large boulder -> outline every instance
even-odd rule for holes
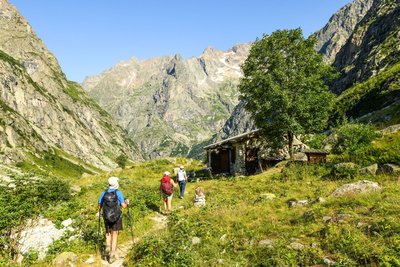
[[[382,190],[378,183],[369,181],[367,180],[363,180],[355,183],[346,184],[336,189],[331,195],[333,197],[338,197],[346,195],[356,194],[363,193],[367,193],[380,191]]]

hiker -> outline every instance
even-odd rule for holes
[[[180,190],[180,194],[179,198],[182,199],[183,199],[185,190],[186,184],[188,180],[187,175],[184,169],[184,166],[180,166],[180,167],[177,174],[177,178]]]
[[[162,196],[163,200],[164,209],[165,213],[169,214],[172,210],[172,205],[173,189],[177,186],[174,182],[170,177],[170,172],[166,171],[163,175],[160,186],[160,192]]]
[[[110,177],[108,180],[109,188],[101,193],[98,203],[99,210],[102,209],[103,213],[103,218],[106,230],[106,251],[105,253],[110,263],[116,260],[116,256],[115,254],[117,246],[118,235],[119,231],[123,229],[122,222],[122,212],[121,207],[124,208],[128,207],[129,203],[129,199],[124,199],[122,192],[118,189],[119,185],[117,177]]]

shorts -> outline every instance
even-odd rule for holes
[[[163,192],[162,195],[165,202],[167,199],[172,199],[173,195],[174,194],[168,195],[164,194]]]
[[[117,221],[112,223],[107,221],[104,221],[106,230],[106,233],[108,233],[112,231],[118,231],[123,230],[122,221],[122,215]]]

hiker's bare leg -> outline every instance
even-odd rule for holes
[[[164,207],[164,211],[167,211],[167,199],[164,199],[163,201]]]
[[[117,246],[118,235],[118,231],[112,231],[111,234],[112,238],[111,247],[111,255],[114,255],[115,257],[115,254]]]
[[[111,232],[112,231],[106,233],[106,254],[109,254],[111,250],[111,240],[112,240],[111,236]]]
[[[167,209],[168,211],[172,211],[172,203],[171,205],[172,199],[171,198],[167,198]]]

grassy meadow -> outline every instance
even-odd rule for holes
[[[11,194],[11,189],[3,187],[0,196],[9,206],[2,207],[2,214],[18,214],[19,218],[42,216],[50,219],[58,225],[64,220],[71,218],[75,230],[51,246],[45,259],[38,261],[36,252],[32,251],[25,256],[23,266],[52,266],[53,258],[65,251],[77,253],[78,258],[74,266],[86,266],[85,261],[92,256],[99,262],[100,258],[98,236],[99,231],[97,202],[100,193],[107,188],[107,180],[110,175],[120,177],[120,189],[131,201],[130,209],[133,219],[132,226],[124,209],[124,228],[119,237],[120,246],[126,244],[134,237],[136,242],[126,257],[126,266],[400,266],[400,183],[398,174],[363,175],[356,172],[338,176],[333,175],[334,163],[355,157],[364,157],[358,161],[359,168],[375,162],[382,164],[397,160],[398,132],[380,137],[359,151],[344,152],[340,155],[330,155],[326,164],[315,164],[282,162],[274,167],[254,176],[220,177],[188,183],[184,200],[174,196],[172,203],[174,211],[168,216],[167,227],[159,229],[152,217],[159,216],[159,210],[162,203],[159,194],[159,182],[163,173],[184,164],[187,171],[204,168],[203,163],[182,158],[161,159],[128,165],[125,169],[118,169],[112,172],[66,179],[44,179],[32,184],[26,180],[20,181],[20,194]],[[382,188],[381,192],[348,195],[341,197],[330,196],[334,190],[344,184],[361,180],[377,182]],[[206,207],[197,207],[193,205],[194,189],[199,186],[204,187],[206,194]],[[0,265],[12,265],[12,254],[1,252]],[[7,223],[12,216],[0,218],[1,231],[8,230]],[[307,200],[309,204],[290,207],[290,202]],[[14,203],[24,204],[24,212],[12,208]],[[16,219],[14,226],[22,222]],[[100,235],[104,226],[101,221]]]

